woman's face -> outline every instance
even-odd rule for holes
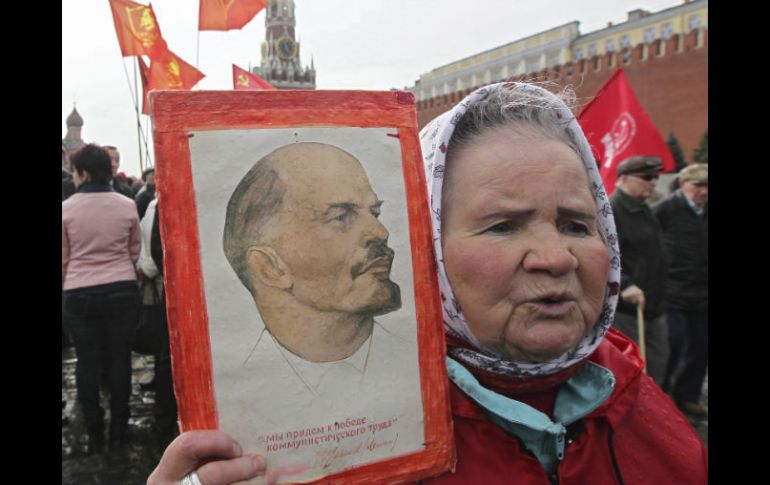
[[[598,231],[595,206],[579,156],[564,143],[541,135],[529,129],[504,126],[488,130],[452,155],[442,211],[442,242],[447,275],[472,332],[483,346],[507,359],[541,361],[554,358],[573,348],[596,322],[603,305],[609,269],[609,252]]]

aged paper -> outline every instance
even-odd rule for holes
[[[263,453],[279,483],[308,481],[355,466],[423,450],[424,437],[411,254],[400,144],[394,128],[344,128],[282,128],[191,132],[189,141],[212,356],[216,406],[220,427],[241,443],[246,451]],[[225,238],[228,206],[243,178],[265,155],[276,153],[272,162],[283,189],[283,203],[277,203],[274,196],[258,199],[263,187],[244,194],[243,201],[267,207],[266,223],[256,231],[264,241],[238,245]],[[230,240],[254,219],[240,206],[231,209]],[[317,174],[288,166],[318,150],[313,164],[343,158],[344,162],[316,166]],[[348,333],[354,327],[346,317],[339,325],[340,332],[319,331],[337,328],[329,315],[355,316],[374,313],[360,324],[365,331]],[[332,277],[327,284],[319,284],[322,272]],[[278,304],[272,305],[265,295],[275,295]],[[234,268],[241,264],[240,277]]]

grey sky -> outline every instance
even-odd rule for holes
[[[352,89],[385,90],[412,86],[420,74],[447,63],[574,20],[578,20],[583,34],[605,27],[608,22],[619,23],[625,20],[628,11],[641,8],[654,12],[681,4],[682,0],[542,0],[536,2],[513,0],[295,0],[302,61],[307,65],[314,58],[319,89]],[[76,101],[78,111],[84,119],[82,134],[84,141],[116,145],[122,153],[121,170],[130,175],[139,175],[137,125],[132,98],[134,78],[134,58],[122,58],[115,33],[108,0],[67,0],[62,6],[62,137],[66,132],[65,120]],[[264,11],[242,29],[223,32],[197,32],[198,0],[154,0],[152,4],[162,33],[172,51],[207,75],[195,88],[201,90],[232,90],[231,64],[235,63],[245,69],[260,63],[260,46],[264,36]],[[146,131],[150,119],[142,115],[142,125]]]

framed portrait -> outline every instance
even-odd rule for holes
[[[277,483],[399,483],[441,473],[451,467],[454,459],[440,300],[434,268],[430,225],[413,94],[405,92],[325,91],[157,91],[150,94],[155,149],[160,223],[174,382],[182,430],[221,428],[241,443],[245,451],[262,453],[268,460],[268,476]]]

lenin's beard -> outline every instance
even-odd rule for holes
[[[381,272],[377,278],[377,290],[373,296],[371,304],[360,312],[374,316],[381,315],[397,310],[401,308],[401,300],[400,287],[390,280],[390,270],[394,256],[394,251],[387,246],[385,242],[370,244],[367,256],[365,260],[352,266],[351,271],[351,275],[354,280],[363,276],[374,266],[381,268],[387,266],[387,273]]]

